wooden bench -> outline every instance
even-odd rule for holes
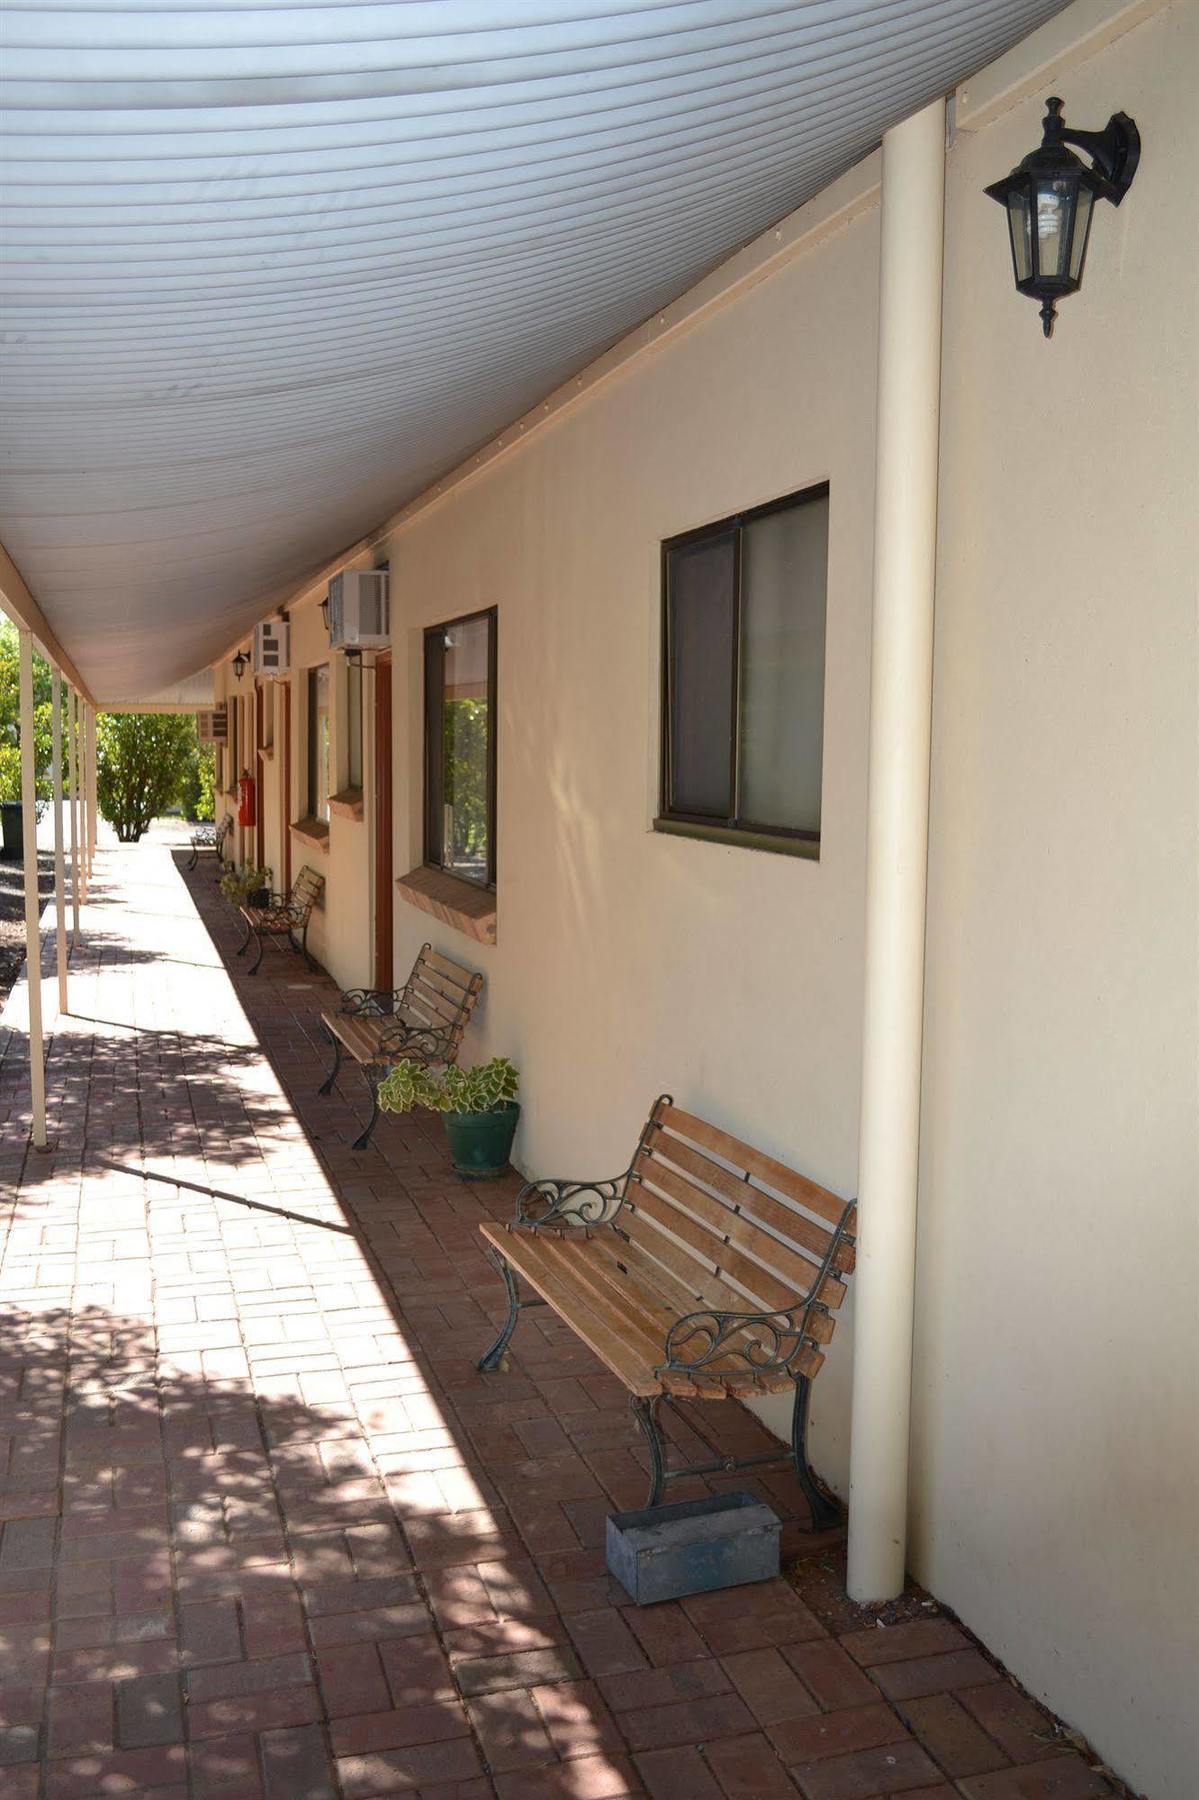
[[[745,1398],[794,1389],[790,1456],[818,1527],[837,1522],[841,1509],[816,1483],[806,1459],[806,1430],[810,1383],[821,1367],[854,1262],[855,1202],[846,1202],[772,1158],[679,1108],[667,1094],[656,1101],[628,1169],[618,1177],[597,1181],[533,1180],[519,1194],[512,1224],[482,1223],[488,1256],[505,1281],[509,1311],[499,1336],[477,1365],[482,1371],[502,1367],[522,1304],[518,1278],[550,1305],[630,1392],[631,1405],[651,1451],[650,1506],[657,1504],[665,1482],[696,1473],[715,1473],[778,1460],[783,1453],[740,1460],[722,1456],[702,1465],[668,1468],[658,1418],[663,1400]]]
[[[187,865],[189,869],[195,869],[200,851],[205,850],[214,850],[217,856],[218,874],[223,863],[226,844],[232,833],[234,825],[233,815],[227,812],[218,824],[202,824],[197,826],[190,837],[191,855]]]
[[[288,895],[271,893],[265,905],[257,906],[243,905],[238,909],[245,924],[245,934],[236,954],[242,955],[253,939],[256,945],[256,957],[247,973],[256,974],[262,957],[265,938],[282,939],[293,952],[303,955],[310,969],[315,971],[318,966],[307,950],[307,935],[311,912],[324,890],[325,878],[309,866],[301,869]]]
[[[329,1094],[337,1079],[344,1050],[362,1069],[371,1091],[372,1110],[368,1123],[352,1147],[361,1149],[368,1143],[378,1118],[377,1087],[389,1065],[405,1057],[427,1065],[455,1063],[467,1025],[482,987],[484,978],[434,951],[429,943],[423,944],[404,987],[393,990],[350,990],[342,994],[337,1012],[321,1014],[321,1025],[334,1050],[332,1066],[317,1092]]]

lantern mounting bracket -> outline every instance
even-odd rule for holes
[[[1141,146],[1139,132],[1133,119],[1123,111],[1114,113],[1102,131],[1075,130],[1066,126],[1062,118],[1063,100],[1052,96],[1047,102],[1047,111],[1043,126],[1043,147],[1064,143],[1082,150],[1093,158],[1095,172],[1104,184],[1103,197],[1118,207],[1130,187],[1139,162]]]

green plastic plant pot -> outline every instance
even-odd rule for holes
[[[508,1167],[511,1149],[520,1114],[518,1102],[508,1101],[487,1112],[442,1114],[455,1171],[464,1178],[471,1180],[493,1179],[505,1173]]]

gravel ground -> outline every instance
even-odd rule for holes
[[[0,857],[0,1003],[2,1003],[21,970],[25,960],[24,878],[22,862]],[[40,899],[43,907],[52,895],[54,886],[53,857],[50,852],[40,851],[38,857]]]

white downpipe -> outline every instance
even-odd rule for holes
[[[72,932],[72,948],[78,944],[80,936],[80,891],[78,798],[77,745],[77,697],[73,688],[68,687],[66,720],[68,744],[67,768],[71,867]]]
[[[899,1595],[904,1585],[908,1488],[927,869],[942,300],[945,108],[940,99],[886,133],[883,140],[880,307],[867,852],[863,1058],[859,1159],[860,1232],[856,1277],[849,1522],[848,1592],[857,1601],[880,1601]]]
[[[63,679],[57,667],[52,673],[52,744],[56,951],[59,1011],[64,1014],[68,1009],[68,971],[65,908],[65,883],[62,761],[63,757],[62,707]]]
[[[36,790],[33,689],[33,633],[21,627],[19,631],[19,684],[22,814],[24,853],[24,888],[26,939],[26,979],[28,1010],[28,1043],[30,1063],[33,1143],[36,1149],[46,1149],[47,1141],[42,1005],[40,918],[36,832]]]

